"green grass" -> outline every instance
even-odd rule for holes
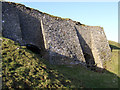
[[[120,44],[114,41],[110,41],[109,39],[108,43],[111,45],[112,45],[116,46],[120,48]]]
[[[72,88],[117,88],[118,86],[118,80],[117,67],[118,63],[114,61],[116,61],[118,56],[117,55],[117,51],[115,50],[113,50],[112,55],[113,53],[112,59],[112,63],[111,65],[108,61],[107,66],[108,64],[107,69],[109,70],[105,70],[102,74],[101,72],[97,72],[91,71],[81,65],[66,66],[64,65],[50,65],[48,61],[41,58],[39,54],[38,55],[26,49],[26,47],[21,46],[18,44],[17,44],[11,40],[4,38],[3,37],[2,50],[2,66],[3,72],[2,70],[3,84],[3,88],[7,88],[11,89],[18,88],[58,88],[67,88],[65,87]],[[111,67],[113,69],[108,69]]]
[[[113,48],[112,53],[111,51],[112,54],[111,61],[106,62],[106,66],[107,70],[119,76],[120,78],[120,70],[118,70],[118,66],[119,68],[120,66],[119,67],[120,64],[117,63],[120,62],[120,57],[119,59],[120,53],[120,44],[116,42],[112,41],[109,41],[109,46],[110,44]]]
[[[68,78],[73,82],[76,87],[80,87],[82,85],[83,87],[90,88],[117,88],[118,86],[118,79],[120,76],[120,69],[118,74],[118,61],[120,62],[120,58],[118,59],[118,56],[120,56],[120,53],[117,52],[119,52],[120,44],[117,43],[112,41],[109,41],[109,44],[119,48],[116,49],[116,48],[112,50],[112,54],[111,61],[106,62],[106,68],[105,72],[101,73],[99,72],[95,72],[88,70],[84,67],[80,65],[70,67],[64,66],[54,66],[54,69],[58,69],[56,70],[60,71],[60,73],[64,74],[64,76]]]
[[[70,67],[62,66],[58,66],[60,67],[56,66],[55,69],[56,69],[66,77],[69,78],[76,87],[79,88],[81,85],[86,88],[114,88],[118,87],[118,79],[116,75],[107,71],[106,71],[103,73],[95,72],[88,70],[85,68],[79,65],[77,66]]]
[[[72,87],[71,81],[67,79],[61,74],[56,70],[50,69],[52,68],[47,67],[45,63],[42,62],[44,61],[41,57],[37,58],[41,55],[37,55],[28,50],[27,50],[25,46],[21,46],[13,41],[9,39],[3,38],[2,41],[2,81],[3,81],[2,85],[3,89],[7,89],[24,88],[61,88]]]

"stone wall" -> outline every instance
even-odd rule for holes
[[[111,59],[111,55],[110,51],[111,53],[109,45],[104,32],[103,28],[99,27],[93,27],[91,28],[91,32],[92,36],[91,34],[92,42],[92,48],[91,46],[93,54],[95,59],[95,63],[96,63],[98,67],[102,67],[103,66],[105,61],[107,61]]]
[[[99,67],[103,68],[104,62],[104,61],[109,60],[110,60],[111,56],[110,49],[107,39],[104,32],[103,28],[98,26],[84,26],[80,25],[82,26],[77,26],[77,29],[79,33],[79,37],[81,42],[80,41],[83,51],[83,53],[87,54],[89,59],[86,58],[86,62],[89,61],[87,62],[91,64],[89,65],[93,65],[96,64],[98,68]]]
[[[21,43],[22,37],[21,33],[21,29],[19,19],[19,17],[16,11],[17,11],[16,8],[15,8],[11,5],[10,5],[7,3],[2,3],[2,27],[3,31],[2,29],[3,36],[6,36],[4,37],[9,38],[13,40],[17,41]]]
[[[34,17],[39,15],[34,15],[35,12],[33,12],[25,7],[26,6],[21,5],[17,5],[14,3],[2,3],[2,8],[3,6],[2,13],[3,18],[2,16],[3,21],[2,19],[3,24],[2,25],[3,29],[2,34],[4,37],[9,38],[20,43],[22,45],[28,44],[32,44],[35,45],[43,50],[45,49],[44,47],[44,43],[42,34],[40,20],[36,17]]]
[[[45,13],[42,20],[43,22],[43,26],[45,34],[45,38],[47,43],[46,42],[47,47],[46,50],[47,48],[50,52],[50,56],[53,56],[50,59],[51,63],[58,63],[56,64],[63,63],[67,64],[70,63],[76,63],[80,61],[86,62],[85,61],[81,47],[77,36],[76,31],[73,25],[72,24],[71,26],[72,22],[71,20],[63,20],[58,18],[58,19],[53,18],[48,15],[45,15]],[[74,61],[70,59],[74,59],[75,61],[76,62],[71,62]],[[58,60],[55,58],[59,58]]]
[[[74,21],[70,19],[63,19],[59,17],[52,16],[34,9],[29,8],[24,6],[24,5],[13,3],[3,2],[2,7],[3,7],[2,12],[3,19],[2,22],[3,31],[2,32],[3,36],[11,39],[18,42],[22,45],[31,44],[35,45],[43,51],[47,51],[44,57],[48,59],[49,60],[51,64],[78,64],[80,63],[88,66],[92,66],[96,64],[98,65],[96,66],[103,68],[103,64],[105,60],[110,60],[110,49],[104,32],[102,28],[100,27],[96,27],[83,25],[79,22]]]

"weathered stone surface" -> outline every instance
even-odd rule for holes
[[[3,36],[6,36],[4,37],[9,38],[16,41],[21,42],[22,39],[21,30],[19,19],[19,16],[18,16],[16,8],[12,7],[13,6],[8,4],[10,3],[2,3],[2,27],[3,31],[2,29]]]
[[[103,28],[96,26],[92,27],[94,26],[76,26],[78,31],[81,45],[82,49],[83,49],[83,53],[84,53],[88,55],[89,55],[90,58],[88,59],[86,59],[86,63],[88,60],[88,63],[95,64],[97,65],[97,67],[103,68],[103,65],[106,60],[110,60],[111,56],[110,49],[109,45],[104,32]]]
[[[31,44],[36,46],[42,50],[46,50],[47,52],[44,57],[48,59],[49,60],[51,64],[79,64],[79,63],[83,64],[87,64],[88,67],[93,66],[97,63],[97,66],[103,68],[104,61],[109,60],[110,60],[110,49],[104,32],[102,28],[100,27],[95,27],[82,25],[80,22],[73,21],[70,19],[64,19],[50,15],[41,12],[34,9],[31,9],[23,5],[19,4],[4,2],[3,1],[2,7],[3,7],[2,11],[3,21],[2,19],[3,26],[2,24],[3,29],[2,33],[4,37],[6,37],[18,42],[22,45],[29,44]]]
[[[2,25],[3,29],[2,34],[4,37],[9,38],[22,44],[23,45],[27,44],[31,44],[35,45],[40,48],[44,49],[44,45],[42,33],[41,28],[40,20],[35,17],[33,12],[28,9],[25,7],[21,5],[17,5],[13,3],[2,3],[2,8],[3,6],[2,13],[2,17],[3,15],[2,19],[4,19],[1,21],[4,21]]]
[[[42,20],[43,22],[43,26],[45,34],[45,38],[47,43],[46,42],[47,47],[46,50],[47,48],[50,52],[50,56],[52,56],[52,58],[50,58],[51,63],[65,63],[65,64],[72,63],[73,60],[69,60],[72,59],[73,59],[77,61],[77,62],[80,61],[86,62],[85,61],[82,51],[78,38],[76,32],[75,28],[71,25],[70,21],[64,20],[55,20],[48,16],[49,15],[44,15]],[[64,60],[65,58],[66,56],[66,60]],[[59,58],[57,61],[58,56]],[[62,61],[63,59],[63,62]]]

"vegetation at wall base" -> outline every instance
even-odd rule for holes
[[[34,88],[117,88],[118,86],[118,78],[120,77],[118,74],[116,69],[114,65],[115,65],[119,64],[116,62],[117,58],[116,53],[117,55],[116,49],[113,49],[112,54],[113,54],[112,59],[114,58],[114,62],[110,62],[115,64],[110,64],[108,61],[107,65],[108,71],[107,70],[104,72],[103,73],[99,72],[95,72],[88,69],[80,65],[66,66],[68,65],[50,65],[48,61],[41,58],[39,54],[36,54],[27,49],[26,50],[26,46],[21,46],[17,43],[11,40],[6,38],[2,38],[2,47],[1,45],[2,51],[2,81],[3,83],[2,88],[5,89],[13,89],[20,88],[22,89],[27,88],[31,89]],[[111,45],[113,45],[112,42]],[[119,51],[118,48],[117,51]],[[111,70],[110,68],[111,66]]]
[[[106,69],[111,72],[115,74],[120,77],[120,69],[119,71],[120,63],[119,65],[120,59],[120,44],[116,42],[112,41],[108,40],[110,41],[108,41],[110,46],[112,50],[111,49],[112,56],[111,57],[111,61],[107,61],[106,64]]]
[[[44,60],[41,58],[37,58],[37,55],[32,52],[28,50],[27,50],[25,46],[21,46],[13,41],[9,39],[3,38],[2,39],[2,76],[3,86],[2,84],[3,89],[8,89],[23,88],[21,89],[28,88],[67,88],[72,87],[71,82],[71,81],[65,78],[64,77],[61,73],[60,75],[59,72],[55,70],[53,70],[49,68],[42,62]]]

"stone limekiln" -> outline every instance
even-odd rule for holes
[[[44,53],[44,58],[45,58],[49,60],[51,64],[78,64],[80,63],[84,65],[90,66],[94,66],[96,63],[97,67],[99,67],[103,68],[104,61],[109,60],[110,60],[111,53],[108,42],[105,35],[104,31],[102,27],[94,26],[88,26],[84,25],[79,22],[74,21],[70,19],[63,19],[59,17],[52,16],[34,9],[32,9],[23,5],[9,2],[2,2],[2,36],[13,40],[20,43],[22,45],[31,44],[36,46],[41,49]]]

